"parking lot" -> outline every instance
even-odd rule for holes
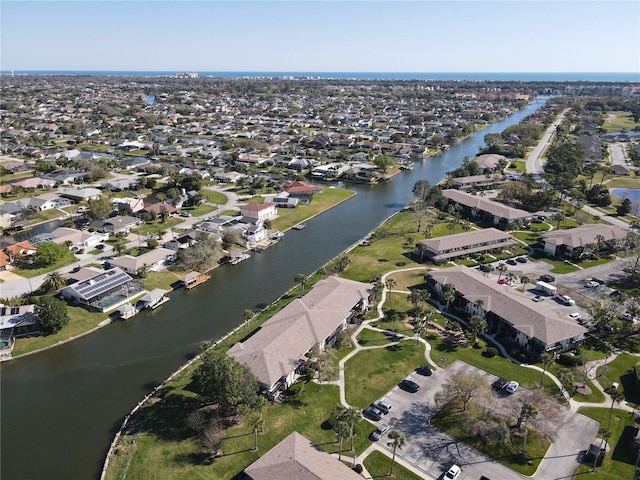
[[[461,478],[478,479],[482,475],[492,479],[520,479],[521,476],[484,455],[431,426],[428,421],[436,412],[434,404],[434,395],[450,375],[460,370],[468,370],[480,381],[494,382],[496,377],[461,362],[456,362],[446,369],[438,369],[430,376],[424,376],[414,373],[407,377],[422,386],[418,392],[410,393],[398,387],[394,388],[384,399],[394,406],[391,411],[380,423],[388,423],[392,430],[400,430],[406,435],[407,445],[396,454],[434,478],[440,478],[450,465],[457,464],[462,468]],[[378,443],[386,447],[387,438],[386,434]],[[515,400],[516,393],[510,400]]]
[[[483,454],[431,426],[430,419],[436,412],[434,396],[444,382],[454,373],[461,370],[475,377],[478,382],[494,383],[497,377],[462,362],[457,361],[445,369],[437,369],[430,377],[413,373],[407,378],[419,384],[421,388],[418,392],[412,393],[396,387],[383,398],[392,405],[391,412],[375,424],[388,423],[391,430],[399,430],[405,434],[407,442],[405,447],[397,451],[396,454],[433,478],[441,478],[445,471],[454,463],[462,468],[460,479],[478,479],[482,476],[495,480],[521,479],[522,476]],[[556,417],[549,420],[555,430],[567,420],[566,426],[556,433],[564,440],[552,445],[550,452],[554,453],[553,457],[544,460],[538,472],[555,472],[553,477],[535,476],[543,480],[548,480],[552,478],[569,478],[576,469],[580,451],[588,446],[597,433],[598,427],[597,422],[591,422],[581,415],[569,415],[569,410],[558,405]],[[520,389],[512,395],[504,393],[499,394],[498,410],[513,416],[526,396],[526,391]],[[384,435],[378,443],[387,449],[388,436]],[[581,435],[576,435],[575,424],[581,425]]]

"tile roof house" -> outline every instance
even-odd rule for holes
[[[261,388],[272,394],[291,385],[294,381],[298,367],[306,362],[305,355],[314,345],[319,344],[321,348],[334,342],[336,338],[346,327],[349,320],[361,311],[368,309],[368,300],[372,285],[332,276],[317,283],[312,290],[302,297],[290,303],[263,324],[259,331],[243,342],[238,342],[228,351],[228,355],[250,368],[260,382]]]
[[[464,213],[475,220],[476,215],[481,213],[481,218],[500,227],[506,227],[516,221],[525,221],[533,215],[526,211],[519,209],[510,207],[501,203],[481,196],[470,194],[466,192],[454,189],[446,189],[441,192],[451,203],[461,205],[463,208]]]
[[[136,226],[141,221],[138,218],[129,216],[118,216],[109,218],[103,221],[97,221],[92,224],[98,231],[113,234],[120,232],[128,232],[132,228]]]
[[[102,242],[107,240],[109,236],[107,233],[91,232],[64,227],[59,227],[50,233],[54,237],[52,241],[57,244],[63,244],[68,241],[71,242],[72,247],[81,248],[91,248]]]
[[[621,248],[625,243],[627,235],[627,230],[619,227],[602,224],[589,224],[569,229],[555,230],[544,234],[541,239],[543,245],[544,251],[550,255],[560,257],[568,257],[576,259],[598,250],[598,242],[599,238],[604,243],[603,247],[615,250]]]
[[[299,433],[293,432],[287,437],[246,468],[244,472],[246,480],[362,480],[361,476],[328,453],[321,450]]]
[[[419,243],[424,246],[424,250],[423,255],[437,263],[440,263],[451,259],[476,253],[483,253],[498,249],[508,248],[516,244],[511,234],[493,228],[477,230],[462,233],[423,240]]]
[[[241,216],[255,219],[264,220],[275,218],[277,215],[276,204],[269,202],[262,203],[251,203],[240,207]]]
[[[443,287],[447,284],[454,284],[456,289],[456,299],[452,302],[453,307],[472,315],[480,316],[487,321],[489,332],[505,336],[526,350],[535,353],[549,351],[564,352],[576,347],[584,340],[587,329],[567,317],[562,316],[538,303],[531,301],[528,297],[508,286],[501,285],[486,277],[476,270],[463,266],[457,266],[437,271],[431,271],[426,277],[427,285],[443,299]],[[478,306],[477,300],[482,300],[482,306]]]

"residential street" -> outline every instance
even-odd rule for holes
[[[533,149],[526,161],[526,172],[528,173],[540,175],[544,173],[542,155],[545,150],[549,145],[557,127],[557,126],[561,124],[568,109],[562,112],[558,117],[547,129],[539,143]]]

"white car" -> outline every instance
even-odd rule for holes
[[[444,479],[449,480],[456,480],[460,477],[461,471],[460,467],[454,464],[449,469],[444,475]]]
[[[389,429],[389,425],[385,424],[381,424],[372,432],[371,437],[374,441],[378,441]]]
[[[581,318],[581,314],[579,312],[576,312],[569,314],[569,318],[576,320],[582,319]]]
[[[594,281],[590,281],[584,286],[587,288],[596,288],[600,286],[600,285],[598,282]]]
[[[511,381],[506,385],[505,390],[509,393],[514,393],[517,389],[519,387],[519,383],[515,381]]]

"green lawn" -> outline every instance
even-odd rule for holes
[[[586,477],[601,480],[610,480],[633,479],[634,465],[636,458],[636,451],[632,448],[635,430],[632,416],[627,412],[617,409],[613,409],[613,418],[611,424],[611,435],[609,442],[612,448],[607,453],[603,465],[597,468],[596,473],[588,473],[592,470],[590,465],[581,465],[578,470],[576,478],[581,478],[582,473]],[[607,408],[593,408],[580,408],[578,412],[600,422],[601,426],[606,429],[609,424],[609,417],[611,410]]]
[[[77,258],[71,252],[67,252],[63,257],[53,264],[45,267],[23,268],[19,268],[12,270],[12,273],[21,276],[25,278],[32,278],[44,274],[48,273],[70,264],[76,262]]]
[[[148,272],[146,277],[142,279],[146,290],[150,291],[156,288],[167,290],[172,290],[172,284],[176,283],[179,277],[179,276],[173,273],[166,271],[161,272]]]
[[[12,355],[13,357],[36,350],[54,345],[60,342],[84,333],[89,330],[96,327],[99,323],[107,318],[109,314],[98,312],[92,312],[79,307],[68,306],[67,309],[70,319],[69,324],[56,334],[45,336],[40,336],[16,339]]]
[[[607,363],[605,370],[605,374],[598,379],[603,388],[608,388],[614,383],[618,383],[624,392],[626,401],[639,404],[640,402],[640,393],[634,383],[632,370],[634,366],[640,362],[640,358],[627,354],[617,356],[614,360]]]
[[[192,434],[187,430],[184,419],[188,413],[200,406],[193,394],[184,390],[188,385],[188,379],[184,375],[173,391],[161,402],[148,404],[131,430],[123,438],[121,444],[127,446],[118,452],[108,473],[107,479],[126,478],[186,479],[197,478],[211,478],[230,479],[295,430],[329,453],[338,452],[338,445],[335,441],[335,434],[327,422],[332,408],[339,403],[338,387],[333,385],[322,386],[312,383],[306,383],[301,393],[282,404],[268,406],[265,413],[265,432],[258,436],[259,451],[253,451],[254,437],[251,427],[244,423],[229,429],[222,445],[224,455],[211,463],[201,461],[196,454],[198,449]],[[357,424],[353,447],[360,453],[370,445],[368,436],[374,428],[369,422],[362,420]],[[348,438],[343,445],[345,456],[350,446]]]
[[[145,224],[140,227],[136,229],[132,229],[132,232],[142,235],[149,235],[156,234],[162,231],[167,231],[171,228],[183,222],[183,219],[178,217],[169,217],[164,223],[159,220],[157,220],[150,222],[145,222]]]
[[[225,205],[228,201],[227,196],[219,192],[206,189],[202,189],[198,192],[205,197],[207,202],[212,204],[221,206]]]
[[[391,465],[391,459],[382,453],[377,451],[372,451],[365,459],[363,463],[373,479],[387,477],[389,473]],[[392,478],[399,480],[418,480],[424,478],[416,475],[402,466],[396,463],[394,466],[394,473]],[[388,440],[386,435],[382,440],[386,442]],[[401,454],[401,450],[397,450],[397,455]]]
[[[633,130],[637,127],[640,127],[640,123],[635,122],[631,112],[621,111],[608,111],[605,116],[605,120],[602,128],[608,132],[624,130]]]
[[[299,205],[294,208],[282,208],[278,209],[278,217],[274,219],[271,223],[272,228],[281,231],[285,231],[289,229],[294,225],[306,221],[338,204],[347,200],[356,193],[350,190],[326,188],[321,193],[315,194],[310,204],[306,205]]]
[[[382,348],[361,351],[345,363],[346,400],[349,404],[357,408],[364,408],[372,402],[383,396],[388,392],[419,365],[425,363],[425,352],[423,344],[416,346],[414,340],[407,340],[397,345],[393,345]]]
[[[366,346],[383,345],[387,344],[391,342],[391,340],[387,334],[366,328],[364,328],[360,333],[357,338],[358,342],[361,346]]]

